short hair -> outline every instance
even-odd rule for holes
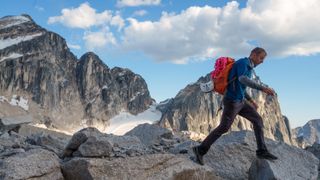
[[[266,50],[260,47],[255,47],[251,52],[251,54],[257,54],[257,55],[261,53],[265,53],[266,56],[267,54],[267,52],[265,51]]]

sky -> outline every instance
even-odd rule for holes
[[[201,77],[212,71],[215,59],[221,56],[230,56],[236,59],[248,56],[252,48],[259,46],[265,48],[268,54],[263,64],[259,65],[256,69],[257,74],[263,82],[271,87],[277,92],[281,108],[282,114],[288,117],[292,128],[303,125],[308,121],[314,119],[320,119],[320,72],[320,0],[241,0],[236,1],[218,0],[107,0],[85,1],[75,0],[71,1],[63,0],[11,0],[1,2],[0,16],[29,14],[37,24],[60,35],[65,39],[71,51],[79,58],[86,52],[91,51],[97,54],[110,68],[117,67],[127,68],[140,75],[146,80],[151,96],[158,102],[175,97],[177,93],[187,85],[195,82]]]

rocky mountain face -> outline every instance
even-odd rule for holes
[[[201,135],[206,135],[216,127],[219,125],[220,119],[223,111],[219,111],[221,104],[222,96],[214,93],[204,93],[200,90],[199,83],[202,82],[208,82],[210,78],[209,74],[204,77],[201,77],[196,83],[190,84],[179,92],[175,97],[159,104],[158,108],[163,114],[159,125],[178,131],[189,131],[197,133]],[[259,114],[263,117],[265,129],[265,136],[269,137],[269,138],[283,141],[291,145],[291,132],[288,119],[281,114],[279,103],[276,97],[272,98],[268,97],[259,91],[248,88],[251,96],[259,106],[258,110]],[[231,128],[231,131],[248,130],[253,130],[251,123],[247,120],[239,116],[237,116]],[[259,81],[258,76],[255,80]]]
[[[293,138],[297,143],[300,147],[304,148],[308,146],[310,146],[314,144],[320,144],[320,119],[313,119],[315,120],[311,120],[308,122],[302,127],[298,127],[292,130]]]
[[[192,180],[249,179],[257,180],[278,179],[305,179],[316,180],[318,176],[318,168],[319,160],[310,152],[287,144],[266,139],[266,143],[270,151],[281,159],[274,161],[259,159],[255,156],[256,146],[254,140],[254,132],[247,131],[232,132],[222,137],[215,143],[204,157],[205,166],[201,166],[193,161],[194,157],[191,147],[199,144],[178,133],[174,133],[157,125],[143,124],[138,126],[123,136],[118,136],[103,133],[95,128],[86,128],[77,132],[71,137],[63,136],[51,131],[44,131],[31,126],[29,131],[30,126],[25,125],[17,132],[1,132],[0,139],[0,179],[64,179],[68,180],[97,179],[130,179],[183,180],[188,179]]]
[[[135,114],[146,110],[154,101],[150,96],[146,83],[140,75],[135,74],[129,70],[117,67],[111,69],[106,65],[102,61],[98,56],[91,52],[85,54],[78,60],[70,51],[65,41],[62,37],[39,26],[27,15],[20,16],[8,16],[0,19],[0,93],[1,99],[0,103],[10,103],[10,99],[13,97],[26,100],[28,103],[27,113],[32,114],[40,123],[44,123],[49,127],[54,127],[69,131],[73,131],[87,125],[93,125],[102,130],[108,124],[108,120],[122,111],[126,111]]]

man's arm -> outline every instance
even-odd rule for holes
[[[242,75],[238,78],[240,82],[241,83],[249,87],[254,89],[261,90],[265,89],[266,87],[263,86],[250,79],[250,78],[244,75]]]
[[[257,83],[246,76],[243,75],[239,77],[239,79],[240,83],[241,83],[251,88],[255,89],[260,90],[269,95],[270,95],[274,96],[275,94],[274,90],[270,88],[264,86]]]

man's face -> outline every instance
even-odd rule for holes
[[[253,64],[254,62],[255,67],[262,63],[263,63],[264,60],[266,56],[266,54],[262,52],[262,53],[257,54],[253,54],[252,58]]]

